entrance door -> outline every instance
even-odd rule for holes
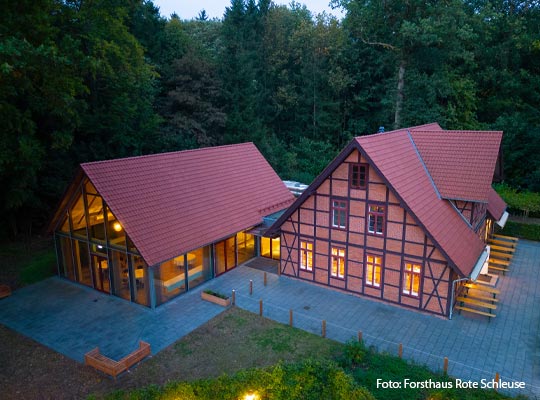
[[[109,268],[107,258],[97,255],[92,254],[92,262],[94,282],[94,287],[99,290],[106,293],[110,293],[110,283]]]
[[[215,244],[215,268],[216,276],[228,271],[236,267],[237,263],[236,254],[236,236],[233,236],[223,241],[219,242]]]

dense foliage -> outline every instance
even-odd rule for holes
[[[512,187],[540,191],[540,9],[538,2],[488,0],[402,1],[332,0],[347,13],[341,22],[327,15],[313,15],[306,7],[294,2],[289,6],[277,6],[269,0],[232,0],[221,20],[209,20],[203,11],[197,20],[185,21],[174,15],[165,20],[151,0],[1,0],[0,35],[0,164],[2,235],[30,234],[32,226],[43,227],[80,162],[248,141],[255,143],[282,177],[309,183],[352,137],[391,128],[437,121],[446,129],[499,129],[505,131],[503,147],[506,180]]]

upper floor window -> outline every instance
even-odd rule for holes
[[[350,171],[350,187],[357,189],[365,189],[367,185],[368,175],[368,164],[351,164]]]
[[[366,275],[365,277],[366,285],[376,287],[380,287],[381,281],[381,257],[368,254],[366,258]]]
[[[368,218],[368,232],[372,234],[379,235],[384,235],[385,206],[375,205],[369,205]]]
[[[308,242],[304,241],[300,241],[300,258],[301,256],[300,265],[300,269],[311,271],[313,270],[313,243]]]
[[[345,272],[345,249],[342,248],[332,247],[331,252],[332,252],[331,259],[331,277],[344,278]]]
[[[416,297],[420,296],[419,295],[420,282],[421,270],[421,266],[417,264],[409,263],[405,263],[403,282],[403,288],[402,290],[404,294]]]
[[[347,225],[347,201],[343,200],[332,200],[332,226],[342,229],[345,229]]]

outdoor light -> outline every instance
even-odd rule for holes
[[[258,397],[257,394],[252,391],[249,391],[243,398],[243,400],[257,400],[259,399],[259,395]]]
[[[114,231],[119,232],[122,230],[122,227],[120,223],[119,222],[115,222],[113,225],[113,227]]]

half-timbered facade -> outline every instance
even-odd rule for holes
[[[503,132],[443,131],[436,123],[424,126],[355,138],[268,231],[269,235],[281,235],[281,257],[280,272],[285,275],[365,296],[444,316],[449,314],[453,281],[465,277],[476,278],[486,261],[487,252],[484,240],[490,219],[500,219],[498,215],[492,216],[487,213],[489,195],[493,196],[491,182]],[[460,145],[467,146],[475,143],[475,148],[462,150]],[[463,163],[453,168],[451,162]],[[496,214],[501,211],[500,202]]]

